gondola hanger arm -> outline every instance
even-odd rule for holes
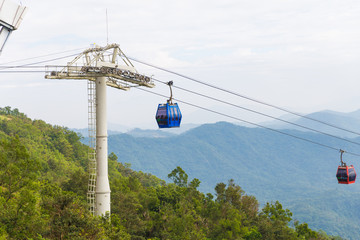
[[[172,102],[172,90],[171,86],[173,85],[173,81],[169,81],[167,84],[170,88],[170,96],[169,100],[166,101],[170,104],[174,104]]]
[[[341,166],[346,167],[346,163],[344,161],[343,163],[342,156],[345,151],[341,149],[340,150],[340,154],[341,152],[340,158],[341,162]]]

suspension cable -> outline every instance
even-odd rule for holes
[[[4,71],[0,70],[0,73],[43,73],[46,71],[37,70],[39,71],[33,70],[34,71],[27,70],[29,71],[24,70],[20,71]]]
[[[223,116],[236,120],[240,121],[259,127],[275,132],[291,137],[304,141],[333,150],[337,151],[339,153],[340,149],[321,143],[301,137],[288,133],[268,127],[249,121],[236,117],[226,114],[207,108],[188,102],[178,99],[174,98],[174,100],[185,104],[191,106],[210,112]],[[161,97],[167,98],[167,96],[157,93],[141,88],[135,88]],[[346,151],[347,153],[351,155],[360,157],[360,154],[350,152]]]
[[[37,62],[25,64],[17,66],[10,66],[0,67],[0,71],[3,71],[3,69],[9,69],[18,68],[27,67],[29,66],[38,64],[43,63],[54,61],[66,58],[71,57],[78,55],[79,54],[72,54],[70,55],[69,55],[61,57],[45,60]]]
[[[177,72],[160,67],[137,59],[136,58],[128,57],[130,59],[137,62],[142,64],[148,66],[167,72],[181,77],[212,88],[231,94],[248,100],[277,109],[290,114],[313,121],[332,127],[340,130],[355,134],[360,136],[360,133],[355,131],[336,126],[336,125],[326,122],[304,115],[294,112],[278,106],[246,96],[217,86],[204,82]]]
[[[264,116],[296,126],[312,131],[325,135],[355,144],[360,146],[360,143],[356,142],[346,139],[327,133],[308,127],[288,121],[257,111],[237,105],[206,95],[193,91],[184,88],[173,86],[179,89],[216,101],[232,106],[248,111]],[[6,66],[0,67],[0,72],[5,73],[34,73],[45,72],[43,71],[4,71],[3,69],[23,68],[42,67],[44,66],[30,66],[33,65],[53,61],[73,56],[78,54],[73,54],[71,55],[65,56],[33,63],[26,64],[17,66]],[[136,59],[130,58],[135,61],[169,72],[201,83],[215,88],[220,90],[224,90],[222,89],[217,87],[188,77],[181,74],[176,73],[172,71],[142,62]],[[360,135],[360,133],[358,133],[344,129],[334,125],[331,126],[345,131]],[[164,84],[169,84],[160,80],[152,78],[154,80],[160,82]],[[297,115],[302,117],[309,118],[308,117],[301,115]],[[317,121],[319,120],[314,119]],[[324,124],[328,125],[327,123]],[[232,93],[235,94],[237,93]],[[264,104],[267,105],[269,104]]]
[[[30,60],[44,57],[55,55],[62,54],[64,53],[76,51],[83,50],[83,48],[78,48],[80,49],[76,49],[70,50],[54,53],[44,55],[33,57],[22,59],[12,61],[3,63],[0,63],[0,66],[7,64],[18,62]]]
[[[257,111],[244,107],[225,101],[203,94],[177,86],[173,86],[173,87],[193,94],[206,98],[222,103],[235,107],[264,116],[293,125],[298,127],[312,131],[321,134],[328,136],[345,141],[350,143],[355,144],[360,146],[360,143],[349,140],[338,136],[334,135],[318,130],[295,123],[282,119]],[[153,80],[164,84],[168,84],[166,82],[156,79],[153,78]]]

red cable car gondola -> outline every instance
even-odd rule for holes
[[[355,183],[356,177],[356,173],[353,165],[347,166],[345,162],[342,161],[342,154],[345,152],[342,150],[340,150],[341,154],[340,158],[341,160],[341,165],[339,166],[338,167],[336,175],[339,184],[350,184]]]

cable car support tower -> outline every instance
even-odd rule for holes
[[[89,160],[89,177],[87,198],[90,212],[97,216],[104,216],[110,213],[110,188],[108,176],[108,154],[107,131],[107,102],[106,98],[108,86],[123,90],[128,90],[132,87],[144,86],[151,88],[155,86],[151,78],[138,73],[134,66],[120,48],[118,44],[109,44],[104,47],[96,46],[85,50],[72,61],[65,66],[46,66],[46,79],[65,79],[88,80],[88,112],[89,144],[90,148],[88,156]]]

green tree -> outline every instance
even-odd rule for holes
[[[222,183],[218,183],[215,188],[217,199],[216,197],[216,201],[221,203],[222,202],[226,201],[226,193],[225,195],[226,188],[226,184]]]
[[[36,236],[38,231],[41,231],[43,225],[38,206],[38,196],[37,191],[39,188],[39,181],[37,180],[39,165],[37,161],[30,157],[25,147],[20,141],[19,137],[13,137],[8,140],[4,139],[0,141],[0,222],[7,234],[9,238],[20,239],[28,237]]]
[[[283,209],[281,203],[277,201],[274,203],[267,203],[263,208],[259,215],[260,219],[259,223],[259,231],[265,239],[272,239],[276,240],[281,239],[296,239],[296,231],[288,227],[288,225],[292,218],[292,213],[287,209]]]
[[[86,203],[79,198],[73,193],[64,191],[58,186],[55,184],[45,183],[40,194],[42,199],[41,204],[43,211],[43,215],[47,215],[49,219],[48,230],[42,233],[43,236],[51,239],[99,239],[104,238],[104,229],[101,225],[101,220],[97,218],[92,217],[87,209]]]
[[[186,187],[188,183],[188,176],[185,172],[181,167],[177,166],[169,175],[168,173],[168,178],[172,179],[175,184],[180,187]]]
[[[301,224],[297,221],[295,221],[294,224],[297,235],[299,237],[307,240],[312,239],[318,239],[319,236],[317,232],[314,231],[309,228],[307,223],[303,223]]]

